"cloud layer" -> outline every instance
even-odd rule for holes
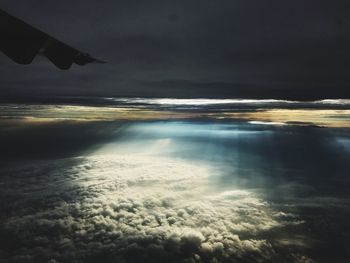
[[[268,125],[257,123],[204,120],[182,121],[115,122],[97,121],[41,121],[3,120],[0,127],[0,262],[226,262],[311,262],[311,258],[317,262],[345,262],[348,256],[350,205],[349,190],[349,138],[347,129]],[[27,106],[26,111],[51,115],[43,109]],[[55,112],[68,115],[68,109],[56,107]]]
[[[182,262],[260,262],[277,260],[281,255],[281,249],[285,246],[293,248],[287,241],[278,243],[279,235],[266,235],[290,226],[297,226],[303,223],[295,215],[278,211],[252,191],[241,189],[222,189],[213,187],[212,181],[216,170],[199,163],[190,163],[183,160],[164,157],[116,155],[97,155],[84,158],[74,158],[27,165],[14,169],[2,170],[8,177],[3,177],[1,206],[10,215],[2,218],[1,237],[2,250],[0,254],[0,260],[12,262]],[[297,248],[293,250],[285,258],[286,262],[312,262],[307,257],[303,256]],[[12,180],[14,173],[17,179]]]

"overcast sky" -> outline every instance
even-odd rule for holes
[[[350,2],[346,0],[334,1],[326,0],[314,1],[208,0],[196,1],[192,0],[180,1],[153,0],[145,1],[94,1],[90,0],[64,1],[38,0],[26,1],[1,0],[0,8],[74,47],[86,52],[99,59],[106,60],[108,64],[91,64],[81,67],[75,65],[68,71],[63,71],[56,68],[43,57],[36,58],[33,64],[24,66],[16,64],[0,53],[0,91],[3,96],[46,96],[65,95],[94,96],[181,97],[285,98],[302,99],[337,98],[350,98],[349,84],[350,80]]]

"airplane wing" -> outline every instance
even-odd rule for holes
[[[61,69],[69,69],[73,63],[80,65],[84,65],[92,62],[105,63],[92,57],[88,54],[80,51],[62,42],[39,30],[0,9],[0,50],[15,62],[21,64],[30,64],[37,54],[42,54],[45,56],[56,66]]]

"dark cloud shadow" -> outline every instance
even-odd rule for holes
[[[2,120],[0,124],[0,146],[1,144],[0,156],[3,161],[7,161],[20,159],[24,160],[37,159],[52,159],[72,157],[87,154],[112,139],[118,137],[118,132],[123,125],[122,123],[102,122],[68,121],[53,120],[53,121],[38,120],[33,122],[19,119],[17,120]]]

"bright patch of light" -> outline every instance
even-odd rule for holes
[[[168,105],[191,105],[195,106],[200,105],[207,105],[230,104],[256,104],[277,103],[294,103],[294,101],[283,100],[267,99],[206,99],[202,98],[196,99],[185,99],[163,98],[105,98],[114,102],[133,103],[151,104]]]
[[[326,99],[322,100],[316,101],[313,103],[318,104],[322,104],[339,105],[348,105],[349,107],[350,103],[350,99]]]
[[[249,121],[250,124],[263,125],[273,125],[277,126],[275,125],[279,126],[286,125],[286,123],[281,122],[277,122],[261,121]]]
[[[326,105],[337,105],[350,106],[350,99],[328,99],[312,101],[297,101],[291,100],[269,99],[218,99],[200,98],[192,99],[170,98],[105,98],[105,100],[115,102],[113,103],[134,104],[158,105],[191,106],[199,106],[222,105],[228,104],[237,105],[260,105],[265,104],[273,106],[276,105]]]

